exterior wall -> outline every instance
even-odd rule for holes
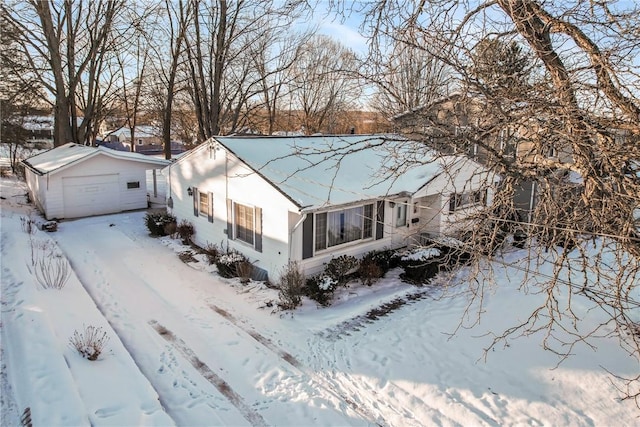
[[[270,278],[275,278],[289,263],[289,222],[295,218],[298,208],[283,195],[261,177],[243,164],[232,154],[221,148],[212,149],[205,143],[168,168],[164,172],[168,177],[169,192],[173,205],[170,211],[179,221],[186,220],[193,224],[196,232],[193,238],[196,244],[203,247],[210,243],[218,245],[222,249],[233,249],[242,253],[256,266],[266,271]],[[227,199],[251,207],[262,208],[262,251],[260,252],[250,245],[236,239],[229,239],[227,232]],[[195,216],[193,198],[187,192],[188,187],[199,191],[213,194],[213,222],[209,222],[207,216]]]
[[[30,200],[32,200],[36,206],[41,212],[45,212],[46,208],[46,195],[45,188],[42,184],[46,184],[46,176],[42,177],[36,174],[28,168],[25,168],[25,177],[28,189],[29,195]]]
[[[40,193],[41,208],[44,212],[47,219],[60,219],[65,218],[63,178],[82,177],[89,177],[99,175],[105,175],[118,174],[119,202],[110,213],[143,208],[147,207],[146,170],[151,166],[139,162],[116,159],[103,155],[98,155],[56,172],[38,177]],[[139,182],[140,188],[127,189],[127,182]]]

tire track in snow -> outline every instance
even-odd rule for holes
[[[337,398],[344,402],[353,410],[365,419],[374,424],[380,426],[384,426],[389,425],[381,415],[376,415],[366,408],[365,408],[343,393],[330,383],[306,367],[297,359],[289,353],[279,347],[270,340],[257,332],[246,327],[237,319],[231,314],[225,310],[213,304],[209,304],[209,307],[265,347],[276,354],[292,366],[311,378],[314,382],[319,383],[320,386]]]
[[[175,347],[204,378],[217,388],[219,392],[227,398],[253,426],[266,426],[268,425],[262,416],[247,405],[242,397],[236,392],[231,387],[227,382],[209,368],[182,339],[178,337],[172,332],[154,320],[150,320],[148,323],[160,336]]]

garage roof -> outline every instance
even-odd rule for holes
[[[104,155],[118,159],[143,163],[159,167],[164,167],[171,163],[169,160],[161,159],[147,156],[137,153],[118,151],[103,147],[92,147],[71,143],[63,145],[33,156],[27,159],[23,160],[23,164],[36,173],[40,175],[55,172],[98,155]]]

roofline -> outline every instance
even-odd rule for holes
[[[161,166],[167,166],[170,164],[170,160],[148,158],[150,159],[147,160],[143,158],[138,159],[138,158],[119,155],[117,151],[104,147],[93,147],[83,146],[79,144],[74,144],[76,145],[92,149],[92,152],[87,151],[87,154],[65,164],[55,169],[48,171],[44,171],[35,167],[28,162],[28,159],[23,160],[22,163],[35,173],[41,176],[48,174],[57,173],[64,170],[81,161],[83,161],[100,154],[103,153],[107,156],[115,159],[124,160],[129,160],[142,163],[154,164]],[[55,147],[40,154],[44,154],[59,147]]]
[[[282,190],[280,187],[270,180],[263,174],[252,166],[249,163],[239,156],[232,150],[214,137],[207,141],[213,140],[217,143],[221,145],[228,152],[232,154],[240,161],[273,187],[287,199],[293,203],[301,211],[304,207],[300,203],[296,201]]]

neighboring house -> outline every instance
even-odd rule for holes
[[[26,143],[30,146],[36,148],[49,148],[53,147],[54,140],[53,139],[53,134],[54,116],[27,116],[21,126],[28,132],[28,135]]]
[[[148,202],[147,183],[147,170],[160,169],[168,165],[169,161],[149,157],[134,153],[120,152],[101,147],[91,147],[69,143],[36,155],[22,161],[25,166],[25,175],[30,197],[48,220],[54,219],[73,218],[112,213],[147,207]]]
[[[477,143],[467,143],[464,150],[459,149],[460,144],[454,145],[452,139],[465,138],[465,133],[474,128],[491,129],[494,118],[479,96],[454,93],[426,105],[398,115],[392,119],[395,131],[408,135],[413,138],[427,138],[432,146],[442,152],[449,153],[464,154],[484,165],[497,153],[506,160],[523,163],[537,163],[545,158],[565,162],[571,162],[571,152],[560,151],[552,144],[542,153],[535,152],[528,136],[536,132],[536,126],[533,122],[530,126],[514,125],[493,134],[483,142],[492,150]],[[525,218],[534,210],[536,198],[536,190],[535,183],[530,181],[521,181],[515,189],[514,204]]]
[[[242,252],[264,276],[276,278],[291,261],[296,261],[307,275],[320,272],[331,258],[346,254],[358,257],[370,251],[406,246],[427,233],[435,235],[452,234],[464,226],[463,218],[491,200],[491,180],[486,170],[477,163],[463,156],[438,156],[433,150],[421,154],[423,165],[396,173],[392,171],[393,159],[410,145],[408,141],[395,137],[390,141],[379,135],[349,135],[345,136],[281,137],[215,137],[188,152],[163,171],[168,181],[168,206],[177,219],[191,222],[195,229],[194,242],[201,246],[212,244]]]
[[[129,151],[133,145],[134,152],[149,155],[163,155],[163,150],[162,131],[157,127],[146,125],[135,126],[134,140],[131,139],[131,128],[126,127],[122,127],[114,131],[107,132],[103,139],[102,145],[119,150],[123,148]],[[178,154],[185,151],[184,144],[177,141],[171,141],[171,150],[172,154]]]

